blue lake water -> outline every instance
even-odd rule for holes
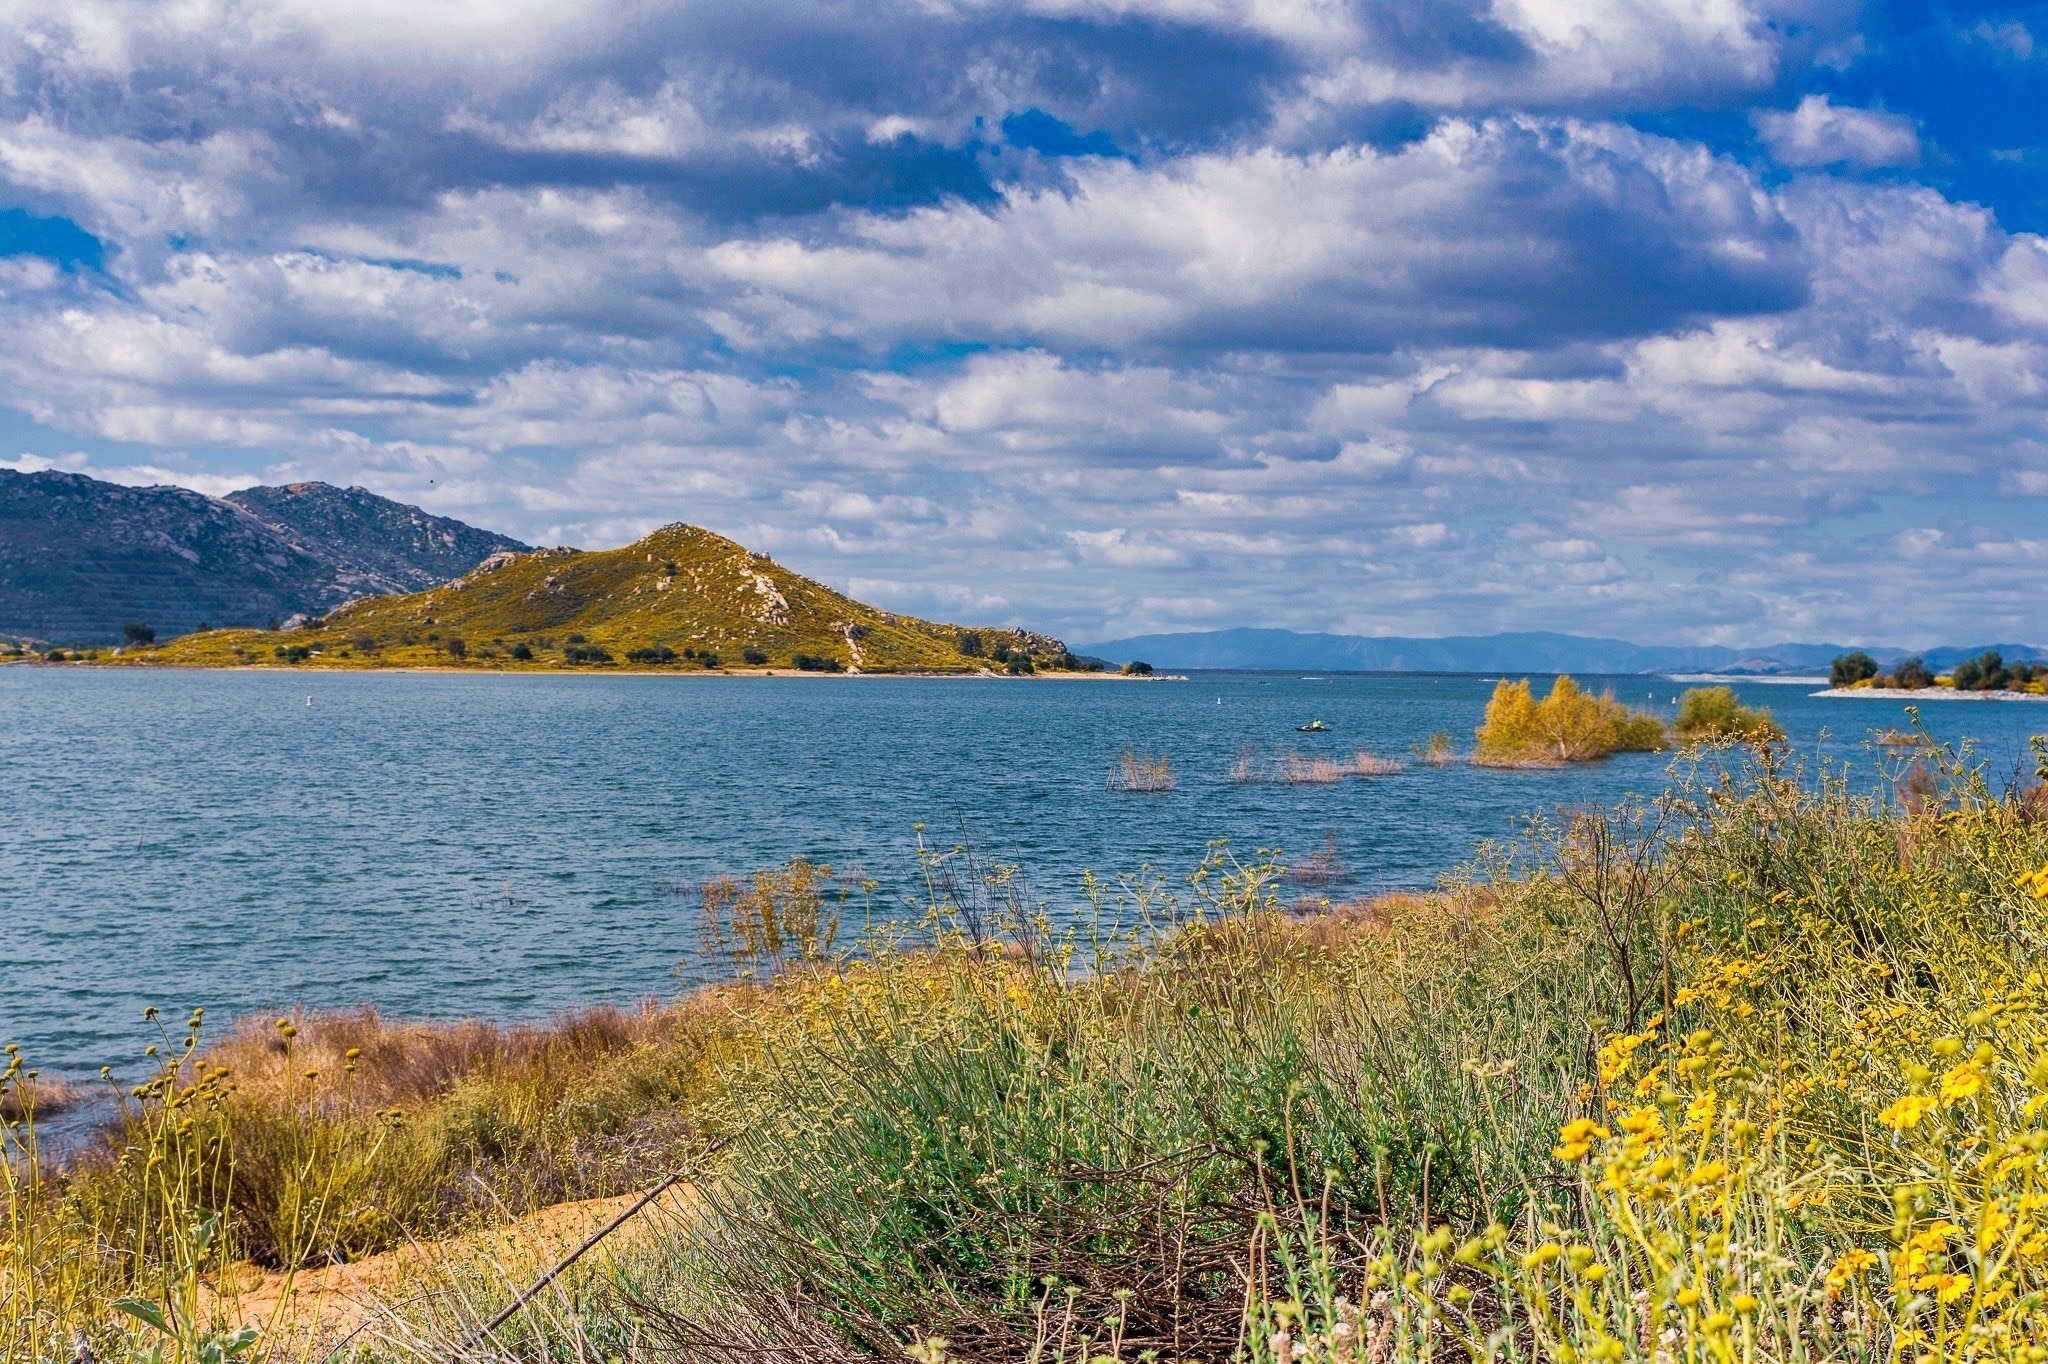
[[[700,945],[691,884],[804,855],[871,876],[880,913],[898,913],[915,886],[915,825],[940,847],[970,840],[984,856],[1022,866],[1032,894],[1059,913],[1076,905],[1084,868],[1106,876],[1148,864],[1177,878],[1194,868],[1211,838],[1307,855],[1331,837],[1361,891],[1427,883],[1539,810],[1662,789],[1668,758],[1641,754],[1550,773],[1427,768],[1331,786],[1234,785],[1228,777],[1241,747],[1343,756],[1361,747],[1396,756],[1439,729],[1467,747],[1492,682],[1455,676],[1197,674],[1186,683],[176,672],[4,667],[0,675],[0,1029],[48,1070],[87,1075],[109,1061],[132,1070],[148,1003],[174,1016],[201,1004],[218,1020],[252,1009],[373,1002],[398,1015],[536,1017],[573,1004],[667,992]],[[1906,723],[1900,703],[1812,699],[1804,687],[1752,685],[1744,699],[1771,706],[1801,753],[1876,768],[1870,731]],[[1951,702],[1922,708],[1938,738],[1973,736],[1996,774],[2031,767],[2025,736],[2048,726],[2048,706]],[[1124,748],[1171,753],[1181,781],[1169,794],[1114,794],[1104,780]],[[1678,683],[1612,678],[1622,699],[1670,711]],[[1326,736],[1295,733],[1312,716],[1329,724]]]

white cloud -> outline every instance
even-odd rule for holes
[[[1917,165],[1920,159],[1919,138],[1910,119],[1878,111],[1835,106],[1825,94],[1805,95],[1792,111],[1759,110],[1751,118],[1760,137],[1780,163],[1801,168],[1843,164],[1873,168]]]
[[[2046,496],[2038,434],[2048,390],[2048,250],[1929,187],[1811,174],[1773,188],[1735,159],[1628,127],[1627,112],[1759,100],[1809,55],[1857,50],[1834,0],[1444,0],[881,0],[858,11],[786,0],[689,4],[331,6],[212,0],[158,6],[22,0],[0,38],[0,177],[13,201],[72,217],[107,243],[103,273],[23,255],[0,260],[0,382],[80,469],[215,489],[290,476],[356,482],[537,541],[612,544],[678,517],[707,523],[900,608],[1051,626],[1085,638],[1151,626],[1248,622],[1406,632],[1538,624],[1660,636],[1929,630],[1980,605],[1986,631],[2024,635],[2048,622],[2008,581],[2035,564],[2033,541],[1986,525],[1994,495]],[[1785,166],[1911,166],[1920,146],[1909,121],[1813,97],[1756,125]],[[1120,154],[1065,159],[1008,145],[1004,119],[1034,109],[1048,138],[1110,136]],[[1869,578],[1871,555],[1920,554],[1943,578],[1923,599]]]

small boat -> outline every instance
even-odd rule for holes
[[[1297,726],[1297,732],[1312,733],[1326,732],[1328,727],[1319,719],[1313,719],[1310,722]]]

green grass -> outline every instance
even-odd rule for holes
[[[800,654],[858,671],[976,672],[990,663],[962,652],[963,636],[973,634],[985,653],[1002,645],[1044,670],[1074,666],[1061,641],[1021,631],[954,627],[892,613],[860,603],[708,531],[679,524],[659,530],[632,545],[609,551],[546,550],[497,557],[465,577],[426,592],[359,599],[298,630],[219,630],[181,637],[155,648],[124,651],[118,661],[157,665],[345,668],[435,667],[514,671],[632,667],[674,671],[790,669]],[[664,648],[671,657],[650,662]]]

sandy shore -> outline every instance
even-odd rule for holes
[[[1956,691],[1945,687],[1913,690],[1894,688],[1830,688],[1810,693],[1815,697],[1884,699],[1915,702],[1928,701],[2002,701],[2041,702],[2048,701],[2048,696],[2006,690],[1986,691]]]

